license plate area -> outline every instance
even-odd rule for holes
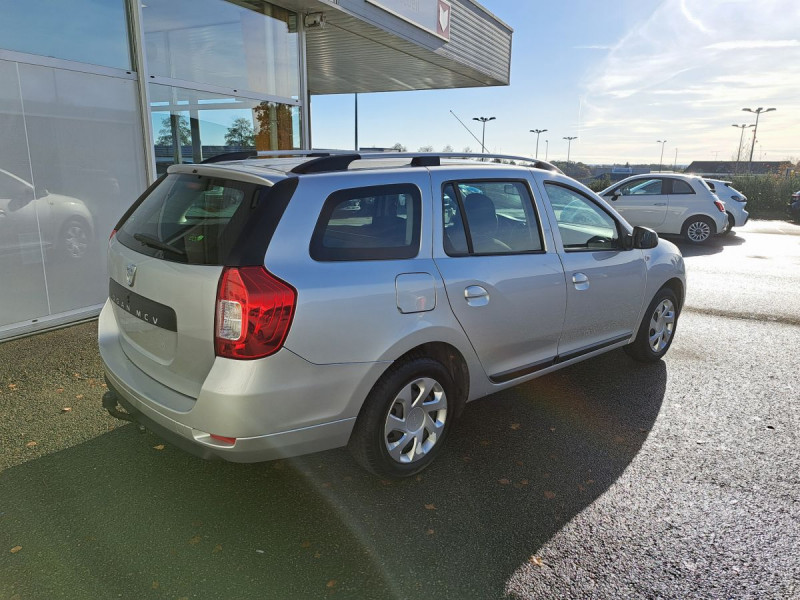
[[[177,333],[177,320],[175,311],[170,307],[154,301],[126,288],[112,279],[109,279],[109,299],[116,305],[124,311],[140,320],[156,327]]]

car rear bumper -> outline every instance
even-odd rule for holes
[[[355,422],[355,418],[341,420],[279,433],[247,438],[237,438],[233,444],[211,438],[209,433],[193,429],[153,411],[129,394],[120,391],[123,387],[111,377],[106,376],[109,392],[114,394],[116,400],[135,421],[172,445],[193,455],[207,460],[218,459],[242,463],[259,462],[291,457],[339,447],[347,444]]]
[[[183,395],[149,376],[130,361],[122,348],[113,312],[107,304],[100,316],[98,331],[99,345],[109,387],[128,411],[144,425],[176,445],[204,458],[216,457],[235,462],[256,462],[309,453],[346,445],[364,399],[389,363],[350,363],[316,366],[285,348],[267,358],[249,361],[216,358],[196,399]],[[236,439],[233,444],[212,438],[211,434]]]

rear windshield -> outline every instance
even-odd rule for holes
[[[249,183],[199,175],[171,174],[146,197],[126,220],[117,233],[117,239],[124,245],[143,254],[174,262],[198,265],[225,265],[229,255],[257,204],[258,195],[265,187]]]

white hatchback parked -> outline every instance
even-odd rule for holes
[[[739,191],[732,187],[731,182],[727,181],[705,178],[705,182],[709,185],[710,189],[716,194],[725,205],[728,218],[728,225],[723,233],[729,233],[733,227],[740,227],[745,225],[749,217],[749,213],[745,209],[747,202],[747,198]]]
[[[725,206],[700,176],[672,173],[652,173],[629,177],[599,193],[632,225],[650,227],[660,234],[679,235],[694,244],[706,243],[715,235],[725,232],[728,224]]]

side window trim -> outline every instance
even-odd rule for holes
[[[458,206],[467,244],[467,255],[474,255],[474,248],[470,229],[468,219],[464,205],[463,199],[460,188],[457,181],[445,182],[444,186],[450,185],[455,197],[456,202]]]
[[[444,190],[449,185],[453,188],[465,231],[468,249],[468,254],[447,255],[456,257],[471,256],[503,256],[525,254],[546,254],[547,250],[541,218],[530,182],[524,178],[463,178],[443,181],[441,185],[442,202],[444,195]],[[460,184],[469,184],[471,183],[517,183],[522,185],[529,195],[527,199],[533,218],[536,223],[536,229],[541,247],[539,250],[514,251],[503,253],[475,253],[472,238],[460,188]]]

